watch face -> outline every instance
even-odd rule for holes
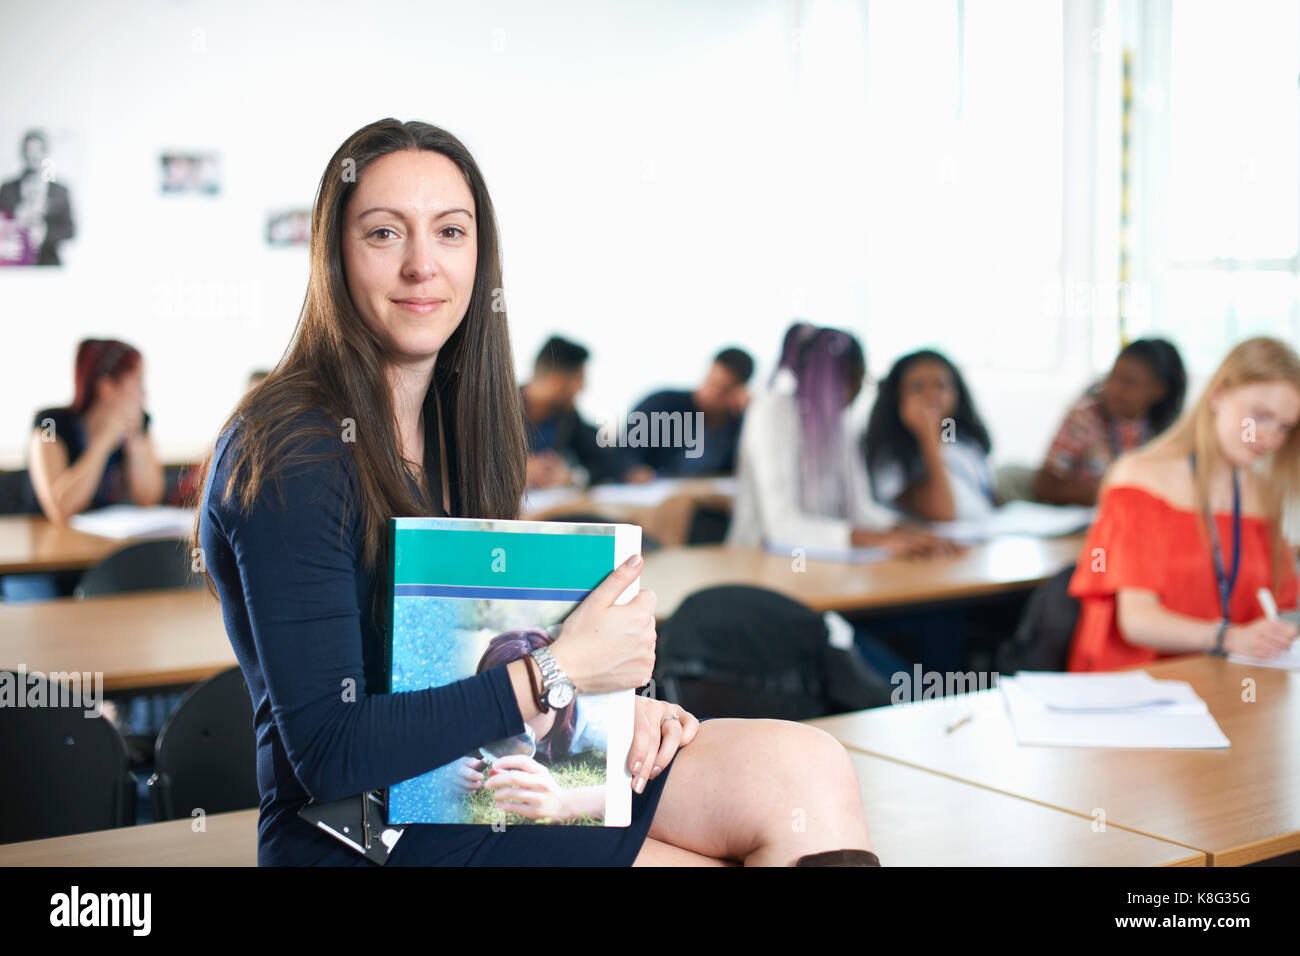
[[[573,701],[575,695],[573,684],[566,682],[561,682],[552,686],[547,693],[546,697],[547,701],[553,709],[559,709],[565,707]]]

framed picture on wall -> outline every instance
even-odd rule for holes
[[[177,151],[161,153],[161,192],[165,195],[185,194],[218,195],[221,189],[220,157],[217,153],[205,152],[184,152]]]
[[[57,266],[63,264],[64,244],[73,239],[76,232],[67,170],[77,170],[78,152],[73,145],[75,138],[68,134],[39,127],[16,129],[0,127],[0,148],[9,143],[16,145],[12,163],[0,152],[0,266]]]

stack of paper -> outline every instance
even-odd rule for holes
[[[975,542],[997,537],[1015,535],[1048,538],[1070,534],[1086,529],[1094,519],[1095,509],[1088,506],[1058,506],[1018,500],[1006,503],[984,518],[934,523],[930,529],[934,534],[960,541]]]
[[[193,509],[165,506],[142,507],[122,504],[110,506],[74,516],[69,521],[70,527],[81,532],[118,539],[135,538],[183,538],[189,536],[193,528],[194,514]]]
[[[1226,748],[1230,744],[1203,701],[1187,682],[1154,679],[1144,671],[1109,674],[1069,674],[1023,672],[1014,677],[1002,677],[999,682],[1019,744],[1030,745],[1148,749],[1157,748]]]

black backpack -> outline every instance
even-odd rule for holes
[[[801,720],[890,704],[890,685],[867,665],[855,647],[841,648],[831,645],[823,617],[797,601],[773,591],[747,586],[718,586],[689,595],[659,631],[655,681],[663,690],[659,696],[678,704],[697,717],[735,717]]]
[[[1068,594],[1068,586],[1076,568],[1072,564],[1040,584],[1031,594],[1012,638],[998,647],[996,654],[996,670],[1001,674],[1013,674],[1019,670],[1036,671],[1066,671],[1069,649],[1080,613],[1080,602]]]

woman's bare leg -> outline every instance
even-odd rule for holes
[[[773,720],[716,719],[703,722],[695,739],[676,754],[646,842],[635,865],[672,865],[652,841],[716,859],[740,860],[747,865],[792,865],[800,855],[838,849],[871,849],[857,777],[843,747],[826,732],[802,724]]]

